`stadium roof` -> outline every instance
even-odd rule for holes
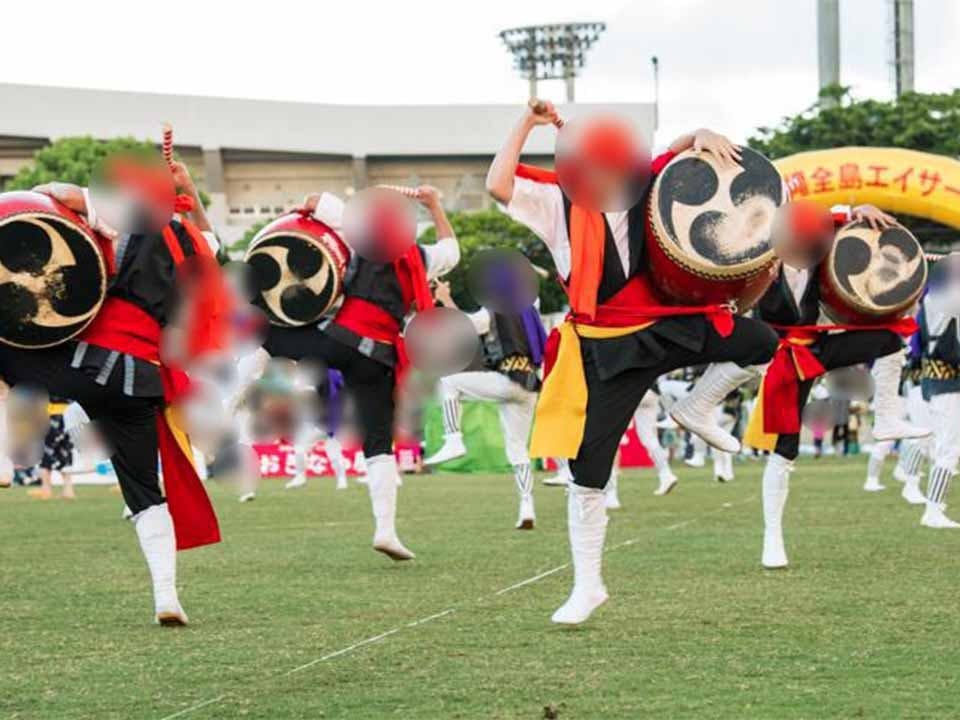
[[[162,121],[173,124],[177,145],[278,152],[290,152],[352,156],[422,156],[489,155],[496,152],[519,113],[521,105],[412,105],[408,106],[340,105],[143,93],[10,84],[0,84],[0,136],[54,139],[67,136],[88,135],[100,138],[128,136],[160,139]],[[648,103],[628,104],[579,104],[561,107],[565,118],[607,110],[630,118],[648,139],[653,132],[653,106]],[[554,133],[534,133],[526,150],[530,154],[553,154]]]

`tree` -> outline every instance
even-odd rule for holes
[[[23,168],[5,184],[5,190],[18,190],[29,189],[40,184],[56,181],[71,183],[83,186],[89,186],[94,169],[108,156],[124,152],[156,152],[156,143],[128,137],[116,138],[109,140],[98,140],[88,136],[63,138],[59,139],[35,153],[33,164]],[[208,196],[201,190],[200,195],[202,201],[206,207],[209,202]]]
[[[230,255],[242,257],[245,253],[251,242],[257,233],[271,221],[270,219],[264,219],[256,222],[245,231],[243,236],[229,247],[228,250]]]
[[[960,88],[948,93],[908,93],[893,101],[856,100],[847,87],[831,87],[823,90],[819,101],[806,110],[792,117],[784,117],[778,127],[759,127],[756,135],[748,140],[749,146],[770,158],[775,159],[806,151],[856,145],[862,146],[897,147],[956,157],[960,156]],[[901,215],[900,219],[926,245],[945,247],[960,243],[960,231],[927,219]]]
[[[547,272],[549,277],[540,281],[540,295],[541,311],[545,313],[560,311],[566,306],[566,300],[563,290],[555,280],[556,272],[552,259],[545,245],[527,228],[496,209],[472,212],[453,212],[448,215],[461,249],[461,259],[459,265],[444,279],[449,280],[454,300],[463,310],[473,310],[479,306],[467,288],[467,272],[475,257],[483,251],[496,248],[513,248],[519,250],[537,267]],[[429,243],[436,241],[436,232],[433,227],[421,234],[420,241]]]
[[[775,128],[759,127],[757,135],[747,140],[750,147],[774,159],[805,151],[853,145],[905,148],[956,157],[960,156],[960,88],[948,93],[908,93],[893,101],[856,100],[848,88],[835,86],[823,90],[819,101],[798,115],[783,118],[781,124]]]

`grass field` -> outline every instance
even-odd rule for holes
[[[539,526],[532,534],[513,531],[514,489],[508,477],[436,476],[409,479],[401,492],[401,536],[420,555],[415,562],[398,566],[371,551],[369,505],[364,487],[336,493],[330,480],[294,493],[271,481],[254,504],[240,506],[226,488],[213,488],[226,542],[180,554],[180,595],[193,623],[184,631],[153,627],[147,574],[130,526],[120,520],[120,499],[104,489],[82,488],[79,502],[29,500],[21,490],[0,491],[0,718],[264,718],[505,718],[960,718],[959,532],[921,530],[918,510],[904,504],[894,489],[873,496],[860,491],[865,461],[801,461],[786,516],[791,569],[767,573],[760,569],[759,463],[740,463],[735,484],[711,484],[705,471],[682,470],[682,484],[667,498],[654,498],[652,473],[627,474],[622,481],[624,508],[611,521],[605,572],[612,599],[587,625],[572,630],[551,626],[548,616],[564,600],[571,578],[567,552],[562,490],[537,487]]]

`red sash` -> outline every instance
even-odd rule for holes
[[[911,317],[905,317],[886,323],[871,325],[855,325],[851,324],[791,326],[771,325],[775,330],[787,332],[780,342],[764,377],[763,394],[763,432],[769,434],[795,434],[800,432],[801,426],[799,391],[799,382],[815,379],[827,371],[808,347],[820,334],[833,331],[852,331],[886,330],[907,337],[917,331],[917,322]]]

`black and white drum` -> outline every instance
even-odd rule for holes
[[[864,222],[853,222],[841,228],[820,271],[821,295],[825,312],[835,321],[848,323],[867,324],[888,321],[906,314],[922,295],[927,279],[927,262],[920,243],[910,231],[901,226],[875,230]]]
[[[250,267],[255,291],[254,304],[263,309],[272,324],[287,327],[299,327],[317,321],[332,311],[342,295],[344,277],[349,257],[347,247],[332,229],[315,219],[299,213],[291,213],[275,220],[263,228],[252,241],[245,257]]]
[[[108,272],[100,246],[92,230],[75,213],[46,195],[30,192],[0,193],[0,342],[19,348],[36,349],[51,347],[71,339],[84,330],[98,312],[106,293]]]
[[[784,183],[777,169],[762,155],[744,146],[740,165],[723,164],[711,153],[688,150],[677,155],[656,178],[649,197],[647,239],[651,270],[650,277],[667,301],[694,304],[736,301],[743,310],[757,301],[772,281],[769,270],[776,260],[771,244],[772,229],[777,209],[786,199]]]

